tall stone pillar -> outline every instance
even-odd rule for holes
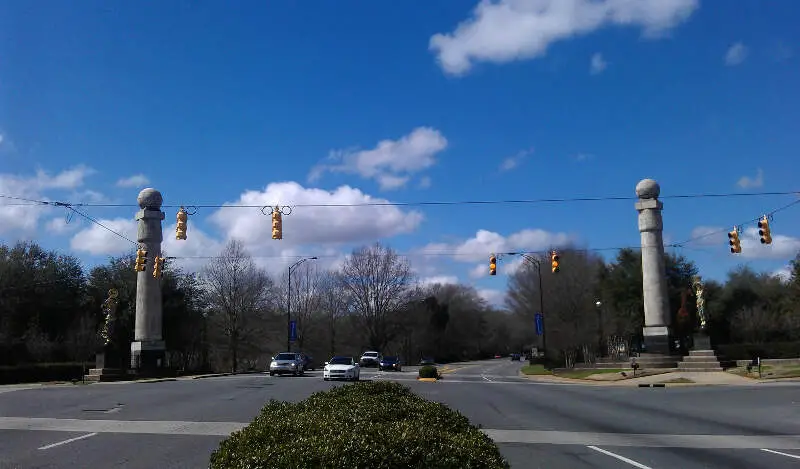
[[[644,179],[637,184],[636,192],[639,199],[635,206],[638,213],[638,223],[641,236],[644,312],[644,325],[643,332],[645,345],[647,353],[669,354],[670,324],[669,302],[666,277],[665,256],[663,241],[663,224],[662,211],[663,205],[658,199],[660,192],[660,185],[652,179]]]
[[[138,223],[137,241],[147,252],[147,261],[145,270],[137,273],[137,281],[134,340],[131,344],[131,366],[133,370],[145,373],[163,367],[165,355],[165,346],[162,329],[162,293],[159,280],[153,276],[154,257],[161,255],[162,231],[162,222],[166,215],[160,210],[163,202],[162,193],[152,188],[146,188],[141,191],[137,199],[140,209],[135,216]]]

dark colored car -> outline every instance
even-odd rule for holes
[[[402,369],[400,362],[399,357],[393,356],[384,356],[379,363],[379,371],[389,370],[396,371],[401,371]]]
[[[435,365],[435,362],[433,358],[429,357],[423,357],[420,362],[420,365],[424,366],[427,365]]]
[[[313,360],[313,357],[303,353],[301,353],[301,357],[303,365],[304,370],[309,371],[309,370],[314,372],[315,368]]]
[[[510,355],[511,361],[521,361],[521,355],[517,353],[514,353]]]

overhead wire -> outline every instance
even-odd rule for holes
[[[434,205],[516,204],[585,202],[598,201],[638,200],[638,197],[610,196],[608,197],[592,197],[475,201],[383,202],[373,202],[349,204],[295,204],[290,207],[347,207],[370,206],[411,206]],[[0,198],[19,201],[15,203],[0,204],[0,206],[33,206],[40,205],[58,207],[63,207],[126,241],[138,247],[136,242],[75,207],[134,207],[139,205],[127,204],[99,204],[50,201],[0,194]],[[659,199],[682,199],[799,195],[798,191],[781,191],[775,192],[727,193],[708,193],[664,196]],[[405,257],[434,256],[440,255],[453,257],[466,256],[475,256],[475,253],[464,253],[460,251],[437,252],[416,251],[397,255]],[[724,232],[728,229],[721,229],[702,234],[677,243],[670,243],[664,248],[682,248],[687,244]],[[640,250],[640,246],[572,249],[577,252],[589,252],[618,251],[624,249]],[[264,208],[264,205],[237,205],[233,204],[213,205],[202,205],[188,205],[194,208]],[[225,259],[227,256],[166,256],[165,259]],[[515,255],[545,255],[547,251],[515,251],[497,254]],[[769,217],[800,203],[799,199],[764,214]],[[298,258],[311,256],[292,256],[278,255],[262,256],[256,255],[252,258]],[[339,258],[340,254],[323,255],[317,254],[312,257],[325,258]],[[759,221],[762,216],[739,223],[738,226]],[[186,205],[162,205],[163,208],[184,208]]]

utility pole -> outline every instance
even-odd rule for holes
[[[512,252],[508,255],[519,255],[536,267],[539,287],[540,313],[542,316],[542,340],[543,356],[546,362],[547,352],[547,345],[546,338],[547,334],[545,325],[546,321],[546,316],[544,310],[544,295],[542,283],[541,262],[540,260],[530,255],[525,253]]]
[[[316,257],[311,257],[303,258],[291,265],[288,269],[287,301],[287,351],[290,352],[291,350],[291,282],[291,276],[294,269],[305,262],[309,260],[315,260],[318,258]]]

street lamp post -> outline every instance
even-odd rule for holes
[[[287,351],[291,352],[291,276],[294,269],[303,263],[309,260],[315,260],[318,258],[316,257],[311,257],[303,258],[291,265],[288,269],[287,301]]]
[[[598,343],[598,351],[600,357],[603,353],[603,339],[604,333],[603,320],[602,307],[602,303],[599,299],[596,303],[598,318],[598,332],[599,336]]]
[[[541,261],[538,259],[526,253],[521,253],[513,252],[507,254],[512,255],[519,255],[536,267],[539,286],[540,313],[542,316],[542,339],[543,357],[546,362],[547,346],[546,338],[547,334],[545,325],[546,321],[546,316],[544,310],[544,300],[543,302],[544,294],[542,284],[541,265]]]

